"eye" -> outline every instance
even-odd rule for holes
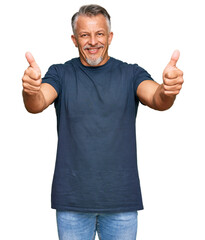
[[[98,36],[103,36],[103,34],[104,33],[100,32],[99,31]]]
[[[80,35],[82,36],[80,37],[84,38],[88,36],[88,34],[85,33]]]

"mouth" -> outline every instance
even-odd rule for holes
[[[103,48],[103,46],[98,46],[100,47],[85,47],[84,50],[88,51],[89,54],[94,54],[98,53],[101,48]]]

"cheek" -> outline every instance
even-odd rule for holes
[[[86,44],[85,41],[80,40],[78,39],[77,43],[76,41],[77,45],[78,48],[83,50],[83,48]]]

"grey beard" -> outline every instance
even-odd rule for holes
[[[97,66],[101,61],[102,63],[103,57],[99,57],[99,58],[94,60],[86,58],[86,62],[91,66]]]

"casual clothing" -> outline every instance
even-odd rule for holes
[[[49,83],[56,89],[58,96],[54,103],[56,107],[58,139],[58,144],[55,170],[52,187],[52,208],[62,211],[74,211],[90,213],[107,213],[137,211],[143,209],[142,199],[137,164],[136,138],[135,123],[139,100],[136,94],[136,91],[140,83],[145,80],[152,80],[150,74],[136,64],[128,64],[111,57],[104,65],[95,67],[85,66],[81,63],[80,58],[75,58],[63,64],[56,64],[51,66],[43,79],[43,83]]]
[[[104,213],[100,214],[92,213],[87,213],[81,212],[83,213],[68,211],[57,211],[57,221],[59,240],[94,240],[97,231],[99,239],[100,240],[136,240],[137,230],[137,218],[138,214],[137,211],[132,212],[114,213]]]

